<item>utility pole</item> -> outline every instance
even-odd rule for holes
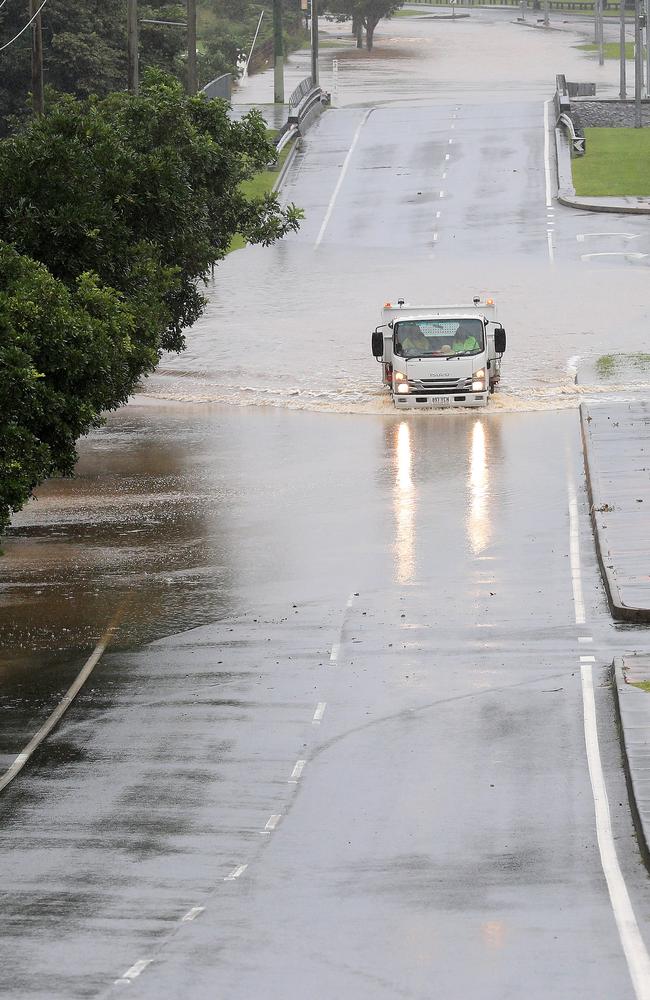
[[[549,26],[549,0],[544,0],[544,25],[547,29]]]
[[[646,53],[646,96],[650,98],[650,36],[649,32],[650,16],[650,0],[646,0],[644,13],[645,23]]]
[[[283,33],[282,0],[273,0],[273,26],[274,48],[274,103],[284,104],[284,44]]]
[[[318,0],[311,0],[312,17],[311,18],[311,53],[312,87],[319,87],[318,51]]]
[[[599,65],[604,66],[604,25],[603,4],[603,0],[596,0],[596,8],[595,6],[597,21],[597,41],[599,57]]]
[[[619,62],[620,73],[619,96],[621,100],[625,100],[627,95],[626,88],[626,33],[625,10],[625,0],[620,0],[619,44],[620,46],[620,64]]]
[[[139,91],[139,51],[138,28],[137,0],[127,0],[127,49],[128,71],[128,91],[132,94],[137,95]]]
[[[641,117],[641,98],[643,67],[642,38],[641,25],[641,11],[640,6],[641,0],[635,0],[635,108],[635,119],[634,128],[640,128],[642,124]]]
[[[196,0],[187,0],[187,34],[188,56],[187,79],[187,91],[191,97],[197,93],[198,85],[197,54],[197,19]]]
[[[32,25],[32,48],[31,59],[32,93],[33,110],[36,115],[44,115],[44,82],[42,28],[41,15],[37,15]],[[37,0],[30,0],[29,7],[30,20],[34,16],[40,5]]]

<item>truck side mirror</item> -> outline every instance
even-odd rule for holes
[[[372,355],[378,360],[383,359],[384,348],[383,337],[383,332],[379,329],[375,329],[372,334]]]
[[[501,326],[495,328],[494,335],[495,352],[498,354],[504,354],[506,350],[506,330]]]

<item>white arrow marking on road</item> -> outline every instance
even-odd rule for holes
[[[265,826],[265,830],[269,832],[275,830],[281,818],[281,814],[272,814]]]
[[[181,922],[191,922],[204,911],[205,907],[192,907],[183,917]]]
[[[621,232],[598,232],[596,233],[591,233],[577,234],[575,239],[579,242],[583,242],[588,238],[606,237],[610,236],[615,237],[619,237],[627,240],[631,240],[639,238],[640,234],[632,234]]]
[[[585,260],[597,257],[622,256],[627,258],[639,260],[648,256],[648,253],[636,252],[604,252],[581,254],[581,260]]]

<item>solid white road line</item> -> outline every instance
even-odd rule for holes
[[[550,208],[552,204],[551,173],[550,158],[549,112],[549,107],[551,103],[551,98],[544,103],[544,156],[545,178],[546,208]]]
[[[314,713],[312,722],[319,725],[323,718],[325,712],[326,706],[326,702],[319,702]]]
[[[47,737],[59,722],[72,703],[106,650],[122,615],[121,607],[99,642],[59,704],[25,747],[16,757],[11,765],[0,778],[0,792],[18,775],[35,751]]]
[[[191,922],[203,912],[205,908],[203,907],[192,907],[183,917],[181,922]]]
[[[578,643],[592,643],[593,641],[593,637],[589,636],[579,636],[578,639]]]
[[[570,544],[570,564],[573,592],[575,618],[576,624],[585,624],[585,613],[581,573],[579,534],[579,523],[577,499],[573,480],[569,478],[568,486],[569,496]]]
[[[583,663],[595,663],[595,657],[590,655],[581,655],[580,658],[580,662]]]
[[[290,778],[288,779],[289,783],[297,783],[301,776],[304,768],[306,764],[306,760],[298,760],[294,767]]]
[[[337,662],[340,649],[340,644],[337,640],[333,645],[330,655],[330,662]]]
[[[606,789],[598,742],[592,667],[584,663],[581,668],[585,739],[589,771],[594,801],[598,844],[602,865],[619,934],[637,1000],[650,1000],[650,958],[639,929],[616,853]]]
[[[369,109],[357,128],[351,145],[343,164],[337,183],[331,198],[314,246],[315,249],[320,245],[326,230],[336,201],[347,172],[351,159],[362,129],[374,109]]]
[[[265,826],[265,831],[271,831],[275,830],[281,818],[281,814],[274,814],[270,816],[270,817]]]
[[[233,870],[230,874],[224,877],[224,881],[231,881],[239,878],[246,870],[249,865],[245,864],[239,866]]]

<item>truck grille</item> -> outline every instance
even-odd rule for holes
[[[409,387],[412,392],[416,393],[437,395],[463,393],[471,392],[472,377],[470,376],[460,380],[454,380],[447,378],[436,378],[417,380],[409,380]]]

